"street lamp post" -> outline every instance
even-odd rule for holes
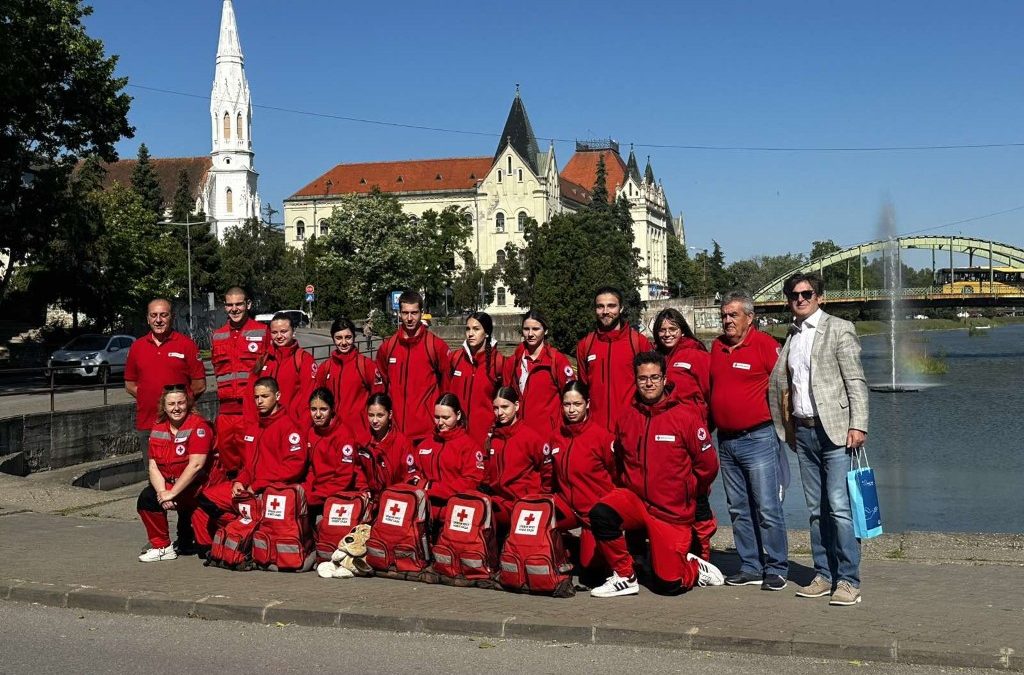
[[[188,315],[188,326],[189,336],[193,338],[194,332],[193,288],[192,275],[190,219],[190,214],[186,213],[186,217],[185,222],[160,221],[160,224],[167,225],[184,226],[186,230],[187,269]],[[198,222],[195,224],[210,224],[216,221],[207,217],[204,221]]]

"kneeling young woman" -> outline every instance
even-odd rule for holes
[[[170,385],[165,387],[160,399],[157,421],[150,434],[148,467],[149,483],[142,491],[137,502],[137,510],[146,530],[151,548],[139,556],[140,562],[153,562],[176,559],[179,552],[188,553],[195,545],[191,521],[192,513],[196,507],[196,494],[205,479],[205,466],[213,441],[213,431],[209,423],[198,413],[193,412],[193,402],[184,385]],[[177,511],[177,547],[173,546],[170,540],[167,512]]]
[[[309,411],[311,426],[307,434],[307,446],[310,458],[310,466],[303,485],[305,491],[310,522],[315,525],[318,517],[322,514],[326,499],[342,491],[361,491],[369,488],[364,469],[365,460],[358,455],[358,433],[335,414],[335,401],[332,392],[325,388],[318,388],[311,395],[309,401]]]
[[[420,475],[416,459],[416,453],[411,443],[393,424],[393,404],[389,395],[382,393],[375,393],[368,398],[366,414],[368,422],[369,436],[364,442],[365,449],[370,454],[367,470],[367,478],[375,498],[385,489],[396,484],[408,484],[417,485],[420,481]]]
[[[433,435],[420,443],[417,452],[417,461],[425,481],[425,489],[430,501],[431,516],[435,523],[439,523],[448,500],[456,493],[467,490],[477,490],[484,479],[486,468],[486,457],[482,447],[467,434],[465,417],[457,396],[445,392],[437,398],[434,407],[434,419],[435,427]]]

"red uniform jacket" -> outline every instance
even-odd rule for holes
[[[496,499],[511,502],[530,494],[550,493],[553,469],[550,444],[522,421],[518,420],[512,424],[494,428],[488,447],[489,460],[485,482]]]
[[[683,336],[670,353],[666,354],[667,380],[673,387],[673,395],[684,401],[693,401],[702,407],[704,419],[707,419],[707,410],[710,399],[710,354],[700,341]]]
[[[614,435],[589,418],[580,423],[570,425],[564,424],[553,441],[551,450],[555,468],[554,481],[555,491],[563,496],[579,520],[589,527],[589,511],[600,499],[619,484],[619,471],[614,452]]]
[[[505,358],[496,348],[478,350],[476,354],[471,356],[468,347],[464,344],[462,348],[452,351],[449,356],[449,363],[446,374],[445,391],[457,394],[468,421],[468,433],[474,440],[482,445],[486,440],[490,429],[494,422],[493,401],[497,389],[505,384],[504,378]]]
[[[417,451],[417,461],[427,484],[426,489],[430,498],[445,501],[458,492],[469,490],[477,490],[485,477],[486,467],[486,458],[482,447],[470,438],[463,427],[456,428],[435,434],[421,442]]]
[[[336,416],[325,429],[311,426],[306,435],[306,442],[310,463],[304,486],[307,502],[313,505],[322,505],[328,497],[342,491],[365,490],[369,487],[365,472],[364,461],[358,454],[358,432],[347,425]]]
[[[567,358],[555,348],[545,344],[536,360],[525,357],[529,363],[527,378],[523,378],[524,357],[526,353],[525,345],[519,344],[512,357],[506,359],[505,378],[506,385],[515,388],[520,395],[519,417],[544,438],[551,438],[560,426],[562,418],[560,392],[566,383],[575,379],[575,374]]]
[[[260,491],[272,483],[301,483],[306,475],[308,453],[305,440],[305,435],[284,408],[279,406],[275,412],[266,417],[261,417],[256,424],[248,423],[244,432],[244,464],[236,480],[253,491]]]
[[[590,387],[590,418],[610,431],[614,429],[616,419],[629,405],[636,391],[633,367],[633,358],[638,353],[652,350],[651,345],[647,338],[627,324],[616,330],[591,332],[578,342],[576,355],[579,379]]]
[[[382,439],[378,440],[368,433],[364,437],[363,446],[369,454],[372,471],[367,471],[371,490],[376,495],[391,485],[407,483],[418,484],[420,475],[416,452],[409,440],[397,429],[391,428]]]
[[[219,403],[219,414],[242,414],[243,399],[250,396],[253,371],[258,358],[266,354],[270,344],[269,330],[267,326],[249,318],[239,329],[232,328],[230,322],[215,331],[212,336],[211,360],[216,378]]]
[[[719,469],[718,457],[706,425],[693,406],[686,405],[668,392],[659,402],[651,406],[636,398],[619,420],[616,429],[616,449],[623,471],[623,483],[645,502],[650,513],[659,519],[673,524],[689,524],[693,522],[697,495],[706,495]]]
[[[160,472],[165,479],[174,480],[179,478],[188,464],[190,455],[208,455],[213,447],[214,433],[209,423],[198,413],[193,412],[186,417],[177,433],[172,433],[169,421],[158,422],[153,426],[149,440],[149,457],[155,461]]]
[[[271,344],[259,377],[271,376],[278,382],[280,394],[279,404],[284,407],[298,424],[303,428],[310,423],[309,398],[314,388],[317,369],[313,356],[303,349],[296,342],[281,348]]]
[[[381,393],[385,391],[384,377],[376,364],[365,356],[353,349],[344,354],[334,351],[329,358],[320,365],[316,374],[316,387],[325,387],[331,391],[335,399],[335,415],[352,427],[369,432],[366,410],[368,397],[373,393]]]
[[[401,326],[397,333],[383,342],[377,353],[377,366],[384,375],[394,406],[393,423],[410,439],[423,439],[432,435],[434,426],[433,419],[434,403],[444,383],[444,370],[447,363],[448,347],[446,342],[431,332],[424,326],[420,326],[415,334],[410,337]]]

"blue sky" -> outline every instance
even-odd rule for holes
[[[254,105],[488,133],[493,137],[402,129],[255,108],[253,132],[261,199],[274,205],[337,163],[492,154],[518,82],[537,136],[562,139],[612,137],[624,146],[634,143],[642,165],[648,153],[674,212],[685,215],[688,243],[701,248],[718,239],[730,259],[808,250],[816,238],[852,244],[877,238],[878,213],[887,194],[895,206],[898,231],[909,232],[1024,206],[1024,3],[1014,2],[645,2],[355,2],[236,0],[235,7]],[[201,95],[199,99],[129,88],[136,137],[118,146],[123,157],[133,156],[143,141],[155,156],[199,155],[210,151],[208,109],[221,6],[218,0],[95,0],[95,14],[86,21],[91,34],[103,40],[132,84]],[[1024,246],[1023,209],[932,231],[985,237]],[[892,152],[817,152],[678,149],[643,145],[738,146],[798,148],[1014,144],[1018,147]],[[572,142],[557,141],[555,148],[562,167],[573,153]]]

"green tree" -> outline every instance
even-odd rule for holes
[[[0,251],[8,257],[6,266],[0,267],[0,307],[4,304],[13,269],[33,256],[39,256],[53,238],[67,214],[77,207],[67,183],[79,157],[90,153],[108,162],[116,159],[115,143],[123,137],[131,137],[134,131],[127,119],[131,98],[122,91],[128,79],[114,77],[117,58],[105,56],[102,42],[88,36],[81,20],[92,12],[78,0],[36,0],[21,2],[4,2],[0,17],[0,100],[0,203],[0,214],[5,224],[0,230]]]
[[[301,254],[285,243],[283,233],[267,226],[255,218],[250,218],[241,226],[228,230],[221,251],[220,290],[236,285],[247,289],[256,308],[262,311],[272,311],[299,307],[303,297],[304,284]]]
[[[667,257],[666,261],[668,277],[667,281],[671,292],[677,297],[684,297],[695,296],[700,293],[701,277],[694,260],[689,257],[688,250],[674,233],[670,233],[667,238]]]
[[[452,285],[454,307],[458,310],[478,310],[494,301],[494,289],[500,273],[500,266],[495,266],[484,272],[477,264],[473,254],[468,252],[464,255]],[[481,304],[481,293],[484,299]]]
[[[734,282],[726,270],[724,251],[717,240],[712,240],[713,245],[711,253],[703,252],[705,259],[701,261],[707,268],[701,271],[706,281],[708,295],[728,292],[733,287]]]
[[[329,233],[322,241],[324,249],[316,264],[316,274],[324,291],[324,311],[333,316],[365,317],[371,308],[383,308],[389,291],[410,288],[425,291],[428,306],[439,307],[443,301],[445,288],[453,285],[459,273],[455,260],[469,255],[464,245],[471,231],[468,215],[461,209],[450,207],[440,212],[428,211],[421,217],[412,217],[402,211],[401,204],[392,196],[375,190],[368,195],[346,195],[336,204],[328,221]]]
[[[131,186],[139,196],[144,206],[154,214],[154,221],[159,220],[163,214],[163,197],[158,177],[150,161],[150,155],[147,147],[144,143],[138,148],[137,161],[133,169],[131,177]]]
[[[176,294],[180,297],[186,296],[188,291],[188,255],[191,248],[192,286],[196,298],[211,292],[216,294],[220,290],[221,246],[214,231],[214,225],[208,222],[204,212],[193,213],[195,202],[193,187],[187,170],[181,169],[177,177],[176,187],[171,206],[171,222],[176,224],[168,226],[176,245],[171,272]]]
[[[805,262],[804,255],[788,253],[776,256],[767,256],[759,255],[748,259],[736,261],[727,267],[727,272],[734,287],[748,290],[754,294],[768,283]]]
[[[609,193],[607,187],[607,172],[603,153],[598,157],[598,163],[596,169],[595,181],[591,189],[591,199],[589,205],[590,208],[598,211],[604,211],[609,210]]]

